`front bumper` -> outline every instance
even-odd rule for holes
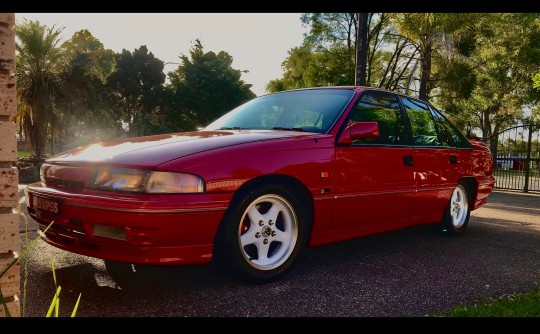
[[[59,248],[75,253],[98,258],[141,264],[164,265],[202,264],[211,262],[214,238],[224,213],[233,194],[186,194],[164,195],[101,193],[92,192],[75,193],[44,187],[39,182],[28,186],[28,212],[39,224],[41,232],[52,222],[51,226],[44,235],[44,241]],[[34,207],[34,196],[58,203],[59,213],[55,214]],[[108,231],[114,231],[109,236]]]

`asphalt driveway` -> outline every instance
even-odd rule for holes
[[[442,312],[462,303],[471,304],[480,297],[512,294],[525,291],[540,285],[540,194],[494,191],[486,206],[473,212],[467,233],[461,237],[446,237],[435,233],[425,225],[308,249],[289,274],[280,281],[263,285],[249,285],[219,274],[212,266],[166,267],[137,266],[130,280],[132,287],[123,288],[109,275],[101,260],[74,254],[57,249],[39,240],[29,254],[25,315],[31,317],[41,317],[46,313],[55,291],[51,266],[54,261],[58,283],[62,286],[60,316],[69,316],[78,295],[82,293],[77,317],[145,317],[150,316],[183,317],[414,317]],[[30,221],[27,234],[24,219],[21,218],[21,248],[27,237],[32,241],[37,235],[35,222]],[[25,200],[21,197],[21,210],[25,210]],[[20,185],[20,195],[24,186]]]

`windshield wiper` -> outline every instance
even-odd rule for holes
[[[240,130],[244,128],[239,127],[221,127],[217,129],[220,130]]]
[[[293,131],[297,131],[302,132],[305,130],[302,128],[294,127],[290,128],[284,127],[273,127],[272,130],[278,130]]]

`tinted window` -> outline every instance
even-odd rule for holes
[[[459,148],[467,148],[471,147],[470,142],[458,131],[456,127],[452,124],[440,113],[435,109],[431,108],[434,116],[441,130],[441,133],[445,133],[450,138],[451,142],[451,146]]]
[[[443,146],[454,147],[455,147],[454,141],[450,132],[448,128],[448,125],[446,119],[440,114],[436,112],[431,108],[432,114],[437,124],[438,131],[439,135],[439,138]]]
[[[403,98],[402,101],[410,121],[413,138],[413,145],[420,146],[440,146],[442,144],[439,138],[435,122],[427,105],[421,102],[413,100],[407,98]]]
[[[379,126],[379,138],[356,140],[353,143],[370,144],[400,145],[405,143],[404,129],[401,111],[399,105],[398,99],[395,95],[382,92],[365,92],[362,95],[351,117],[351,123],[360,122],[377,121]]]
[[[254,99],[234,109],[206,127],[205,130],[231,129],[270,129],[274,128],[287,129],[293,129],[313,132],[326,133],[354,95],[354,91],[349,89],[306,89],[308,90],[289,91],[262,96]]]

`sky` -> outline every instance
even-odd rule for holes
[[[258,96],[265,94],[265,85],[271,80],[281,77],[283,73],[281,63],[286,59],[288,51],[302,43],[303,33],[307,31],[302,25],[299,13],[16,13],[16,22],[21,24],[25,20],[36,20],[43,24],[63,28],[61,36],[63,40],[67,40],[77,31],[86,29],[103,43],[104,47],[119,52],[125,49],[131,51],[144,45],[158,58],[166,63],[164,72],[173,71],[179,65],[170,63],[178,63],[180,54],[187,54],[197,38],[202,42],[205,51],[227,51],[233,58],[233,68],[248,72],[241,75],[245,82],[253,85],[251,89]]]

